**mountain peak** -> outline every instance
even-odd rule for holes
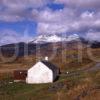
[[[41,34],[39,35],[33,39],[34,40],[30,42],[33,43],[47,43],[60,42],[64,42],[65,40],[65,42],[77,40],[80,38],[79,35],[75,34],[67,36],[65,34],[65,38],[63,35],[53,34]]]

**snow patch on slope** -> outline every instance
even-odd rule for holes
[[[55,35],[57,34],[51,35],[47,35],[41,34],[43,35],[40,35],[34,38],[31,43],[48,43],[57,42],[61,42],[66,41],[64,42],[69,41],[73,41],[76,40],[74,41],[79,40],[79,36],[76,34],[71,35],[67,36],[63,37],[65,36]]]

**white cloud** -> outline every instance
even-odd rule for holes
[[[93,18],[94,14],[94,12],[90,13],[91,12],[87,11],[83,13],[82,12],[81,16],[83,19],[86,18]]]
[[[91,29],[95,29],[95,30],[99,28],[100,26],[100,13],[98,12],[91,11],[93,12],[86,11],[82,12],[81,11],[79,12],[76,8],[75,10],[70,8],[64,8],[64,9],[56,11],[52,11],[51,9],[46,9],[41,11],[37,13],[37,23],[38,21],[37,33],[51,33],[51,34],[55,33],[59,33],[62,32],[60,33],[71,32],[78,32],[87,31]]]
[[[58,22],[61,23],[59,22],[64,21],[68,18],[71,17],[71,18],[75,16],[77,15],[78,14],[74,11],[76,10],[65,8],[61,10],[55,11],[54,11],[48,8],[47,8],[44,10],[39,12],[37,17],[38,21],[42,21],[41,22],[43,21],[52,23],[50,22]],[[62,21],[62,19],[63,19],[63,20]],[[67,21],[68,21],[68,20],[67,19]],[[76,14],[76,15],[75,15],[75,14]]]
[[[0,12],[1,16],[0,14],[0,20],[6,22],[11,22],[22,21],[24,18],[20,16],[16,15],[11,15],[4,13],[1,14]]]
[[[66,8],[62,10],[55,11],[51,11],[53,10],[46,8],[48,9],[46,9],[43,11],[38,12],[37,15],[37,23],[38,21],[37,33],[50,33],[48,34],[52,33],[50,34],[57,33],[64,33],[70,30],[68,29],[70,28],[72,24],[70,24],[74,22],[72,22],[74,18],[75,21],[77,19],[76,15],[77,17],[77,12],[74,10]]]
[[[100,43],[100,32],[88,32],[86,36],[87,39],[91,41],[99,41]]]
[[[1,1],[3,5],[8,7],[11,8],[15,8],[20,9],[18,8],[22,9],[20,8],[24,9],[23,8],[25,9],[30,7],[35,8],[45,5],[49,2],[51,1],[49,0],[1,0]]]
[[[53,34],[60,33],[64,33],[68,30],[67,26],[63,24],[64,25],[52,23],[39,23],[37,29],[37,33],[42,34],[42,33],[45,34],[43,33],[48,34]]]
[[[13,43],[23,42],[27,42],[33,38],[25,34],[23,34],[23,35],[12,30],[3,30],[1,31],[0,32],[0,45],[8,44]]]
[[[29,11],[30,8],[36,10],[36,8],[41,7],[46,5],[46,4],[51,2],[51,0],[0,0],[0,6],[2,6],[2,8],[0,10],[0,21],[10,22],[14,22],[19,21],[26,19],[31,20],[29,19],[34,20],[34,17],[37,15],[32,15],[32,13],[30,9]]]

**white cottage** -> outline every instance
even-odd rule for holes
[[[33,67],[29,69],[27,74],[26,83],[30,84],[34,84],[47,83],[51,83],[55,81],[59,75],[59,68],[58,68],[49,62],[47,61],[40,61],[36,63]]]

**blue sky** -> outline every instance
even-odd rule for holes
[[[9,42],[9,43],[14,42],[13,37],[13,35],[11,37],[11,34],[15,34],[14,37],[15,35],[16,40],[15,42],[30,40],[39,34],[59,34],[57,33],[64,34],[72,34],[76,33],[89,39],[94,40],[100,40],[100,0],[86,0],[88,1],[82,0],[76,0],[78,1],[72,0],[0,0],[0,29],[1,39],[0,44],[6,44],[6,42],[4,42],[9,40]],[[4,37],[6,33],[9,38],[10,39]],[[27,37],[23,36],[27,33]],[[4,40],[7,39],[8,39],[8,40]]]
[[[64,4],[55,3],[54,3],[47,4],[48,7],[55,11],[56,10],[64,9]]]
[[[22,21],[18,22],[20,21],[16,22],[4,22],[0,21],[0,30],[5,30],[6,29],[13,30],[19,33],[23,33],[22,34],[26,31],[24,30],[28,30],[30,36],[34,36],[36,33],[36,31],[37,23],[33,21],[23,20],[25,21]]]

